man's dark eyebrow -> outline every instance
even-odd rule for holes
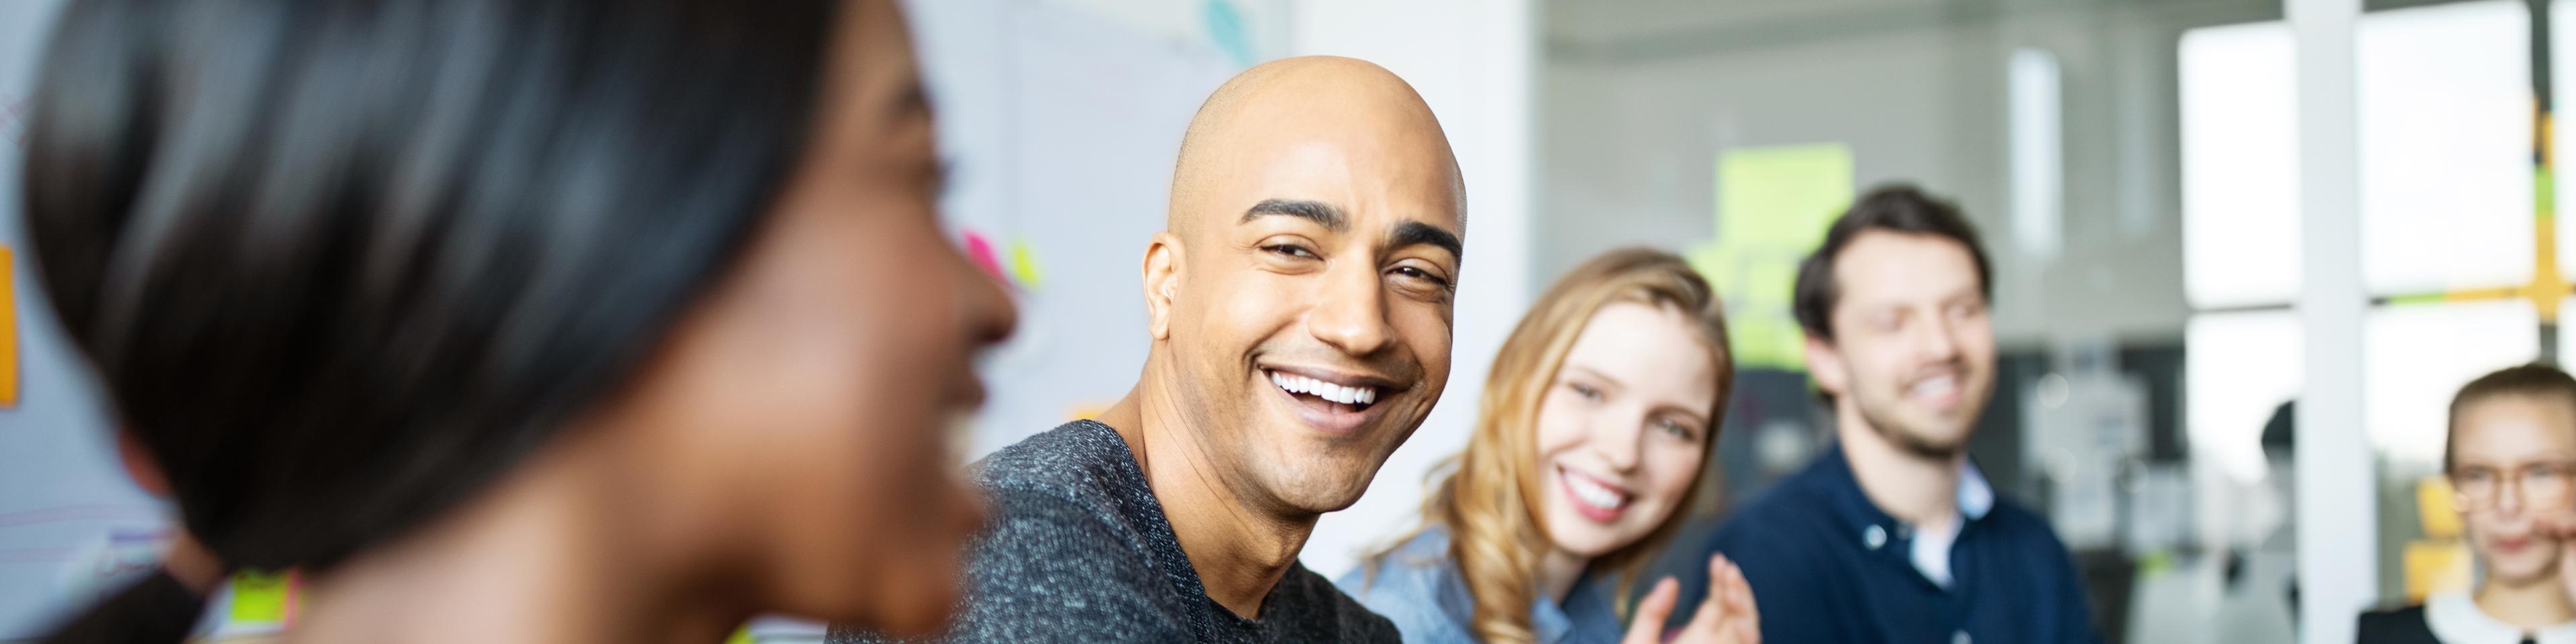
[[[1388,245],[1390,249],[1418,245],[1430,245],[1447,250],[1454,257],[1463,259],[1463,247],[1460,238],[1455,234],[1423,222],[1409,220],[1398,224],[1390,236]]]
[[[1269,199],[1260,202],[1249,208],[1239,223],[1248,222],[1267,216],[1291,216],[1309,220],[1335,233],[1348,232],[1348,222],[1339,209],[1329,204],[1314,201],[1283,199]]]

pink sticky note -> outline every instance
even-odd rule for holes
[[[963,232],[964,241],[969,258],[979,267],[997,280],[1009,283],[1009,278],[1004,271],[992,244],[979,233],[969,230]]]

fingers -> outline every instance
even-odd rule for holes
[[[1758,611],[1752,590],[1741,569],[1730,561],[1726,561],[1725,577],[1722,585],[1725,589],[1725,624],[1734,636],[1735,641],[1748,644],[1759,642]],[[1714,582],[1712,588],[1720,586]],[[1712,580],[1719,579],[1713,575]]]
[[[1722,630],[1734,611],[1732,607],[1742,584],[1742,577],[1733,563],[1721,554],[1711,555],[1709,562],[1708,592],[1685,628],[1694,633],[1714,634]]]
[[[1739,566],[1721,556],[1713,557],[1711,572],[1712,588],[1722,588],[1726,591],[1723,595],[1726,611],[1732,614],[1745,614],[1751,611],[1751,590]],[[1721,595],[1713,592],[1710,597],[1715,598]]]
[[[1622,644],[1656,644],[1660,641],[1661,631],[1674,608],[1679,591],[1677,582],[1672,577],[1666,577],[1657,583],[1647,596],[1638,605],[1627,633]]]
[[[1729,612],[1736,615],[1751,615],[1755,613],[1754,597],[1748,581],[1743,575],[1741,569],[1729,562],[1727,585],[1729,589]]]
[[[1741,644],[1758,644],[1761,640],[1758,613],[1748,611],[1737,615],[1731,622],[1735,630],[1735,641]]]
[[[2548,536],[2563,539],[2576,535],[2576,518],[2562,512],[2547,512],[2539,515],[2534,522],[2534,527],[2536,531]]]
[[[1761,637],[1759,611],[1752,609],[1748,600],[1747,610],[1739,614],[1734,623],[1738,631],[1737,636],[1738,642],[1745,644],[1759,644]]]

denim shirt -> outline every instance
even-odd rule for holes
[[[1450,540],[1445,529],[1433,527],[1410,539],[1383,558],[1365,561],[1335,582],[1342,591],[1358,599],[1367,608],[1393,621],[1408,644],[1470,644],[1478,641],[1470,627],[1474,604],[1449,550]],[[1530,627],[1540,644],[1613,644],[1623,637],[1623,622],[1613,606],[1614,577],[1587,572],[1560,603],[1542,595],[1535,598],[1530,608]]]

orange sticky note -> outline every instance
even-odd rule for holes
[[[18,329],[14,299],[13,254],[8,246],[0,245],[0,408],[16,407],[19,397],[19,384]]]

